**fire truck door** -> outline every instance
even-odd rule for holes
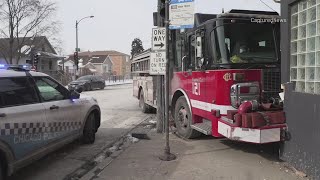
[[[193,114],[199,116],[203,118],[205,118],[207,113],[206,108],[207,110],[206,103],[206,91],[205,93],[206,85],[206,74],[204,70],[202,68],[204,61],[204,47],[203,45],[204,41],[204,37],[201,37],[200,33],[195,33],[198,35],[194,35],[190,37],[189,45],[189,56],[191,60],[192,65],[193,63],[191,86],[192,84],[192,94],[190,95],[190,99],[192,107]]]

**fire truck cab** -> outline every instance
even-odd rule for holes
[[[284,141],[286,126],[286,119],[283,110],[283,100],[280,96],[281,91],[280,62],[280,34],[279,15],[274,12],[235,10],[217,15],[195,14],[195,25],[194,29],[172,31],[172,37],[173,43],[171,47],[174,61],[174,69],[171,75],[171,111],[179,135],[184,138],[194,138],[202,133],[216,137],[225,137],[233,140],[260,144]]]

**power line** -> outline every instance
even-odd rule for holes
[[[276,10],[275,10],[267,4],[262,0],[259,1],[264,4],[266,6],[272,10],[276,12]]]

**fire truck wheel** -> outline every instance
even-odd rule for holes
[[[83,143],[88,144],[93,144],[95,141],[95,135],[96,131],[95,124],[95,116],[92,112],[88,117],[83,131],[83,135],[82,139]]]
[[[190,139],[195,138],[201,135],[201,133],[191,128],[192,118],[189,106],[188,105],[186,98],[183,96],[181,96],[176,102],[174,119],[177,129],[179,135],[184,138]]]
[[[0,164],[0,180],[4,180],[5,178],[4,173],[5,175],[4,171],[5,173],[4,167],[1,161]]]
[[[143,90],[141,90],[140,95],[139,103],[139,107],[141,108],[143,113],[149,113],[151,108],[150,107],[149,105],[145,103],[144,97],[144,93]]]

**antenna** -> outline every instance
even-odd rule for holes
[[[269,8],[275,12],[277,11],[275,10],[267,4],[262,0],[259,1]]]

